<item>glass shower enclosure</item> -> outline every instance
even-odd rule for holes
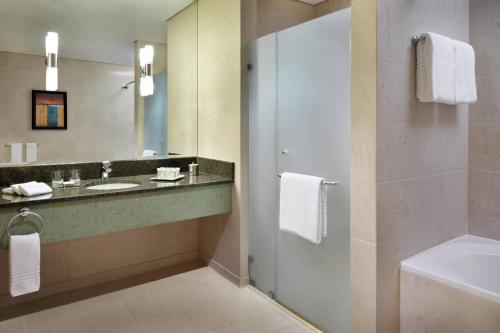
[[[250,60],[251,67],[250,76],[250,178],[249,267],[251,283],[283,305],[326,332],[349,332],[349,183],[351,100],[351,58],[350,45],[351,9],[345,9],[260,38],[251,45]],[[323,177],[329,181],[339,181],[339,186],[328,186],[328,234],[318,246],[297,236],[279,231],[279,173],[283,172],[293,172]]]

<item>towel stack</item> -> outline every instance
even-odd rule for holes
[[[8,188],[2,189],[2,193],[11,195],[15,194],[24,196],[29,197],[45,194],[52,193],[52,188],[46,184],[39,182],[33,181],[29,182],[20,184],[15,184]]]
[[[477,95],[475,73],[475,56],[474,49],[469,44],[446,37],[432,32],[422,34],[423,40],[418,43],[417,48],[417,98],[422,102],[435,102],[453,105],[461,103],[473,103],[477,101]]]

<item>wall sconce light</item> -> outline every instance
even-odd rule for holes
[[[58,70],[57,66],[58,56],[58,34],[54,32],[48,32],[45,39],[46,55],[46,90],[51,91],[56,91],[58,88]]]
[[[140,69],[141,73],[140,82],[140,96],[146,96],[153,95],[154,91],[153,72],[153,67],[154,49],[152,45],[147,45],[140,49],[139,52]]]

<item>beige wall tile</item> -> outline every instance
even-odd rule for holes
[[[470,183],[469,185],[470,189],[469,196],[469,209],[471,214],[493,219],[500,219],[500,205],[498,204],[500,201],[500,175],[496,172],[482,172],[471,170],[469,178]]]
[[[377,254],[377,250],[375,245],[367,242],[351,238],[351,276],[350,280],[351,284],[351,297],[356,297],[374,306],[376,305],[376,288]],[[351,311],[357,311],[355,308]]]
[[[495,0],[470,0],[470,30],[473,31],[490,28],[498,25],[498,19],[500,16],[500,3]]]
[[[350,324],[351,322],[351,333],[376,333],[376,308],[374,305],[370,304],[355,296],[351,297],[351,309],[356,309],[350,313],[351,317]]]
[[[471,105],[470,117],[470,121],[472,125],[483,124],[491,125],[500,123],[500,94],[497,93],[500,89],[500,76],[495,76],[491,77],[477,78],[477,83],[478,99],[477,103]]]
[[[476,76],[480,77],[489,76],[496,76],[500,75],[500,43],[496,42],[500,39],[500,27],[496,24],[484,30],[475,31],[471,30],[470,37],[472,46],[474,47],[476,56]],[[475,18],[471,16],[471,22],[474,22]]]
[[[500,241],[500,220],[486,218],[479,215],[469,214],[469,233],[482,237],[498,240]]]
[[[371,243],[376,244],[377,228],[376,200],[375,202],[376,194],[376,187],[375,183],[360,181],[353,178],[351,182],[350,194],[351,200],[350,231],[351,237]]]

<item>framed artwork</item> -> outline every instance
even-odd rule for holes
[[[32,129],[35,130],[43,129],[48,130],[67,130],[67,92],[32,90]]]

